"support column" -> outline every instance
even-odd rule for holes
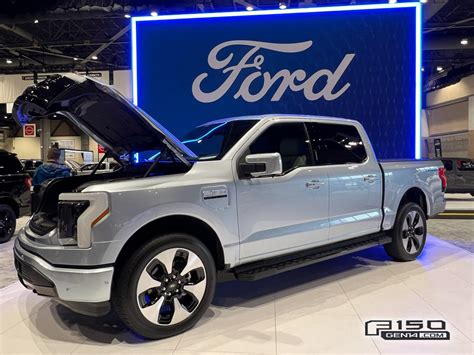
[[[51,139],[51,135],[50,120],[48,119],[44,119],[40,120],[39,125],[41,129],[40,137],[40,141],[41,157],[43,161],[47,161],[47,153],[50,146]]]
[[[81,150],[89,150],[89,136],[86,134],[82,132],[81,133]]]
[[[468,158],[473,159],[474,159],[474,96],[469,96],[468,101]]]

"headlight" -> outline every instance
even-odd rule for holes
[[[58,224],[59,240],[62,245],[77,245],[77,223],[78,219],[83,212],[88,208],[90,204],[88,200],[84,200],[82,201],[60,201],[58,205]]]
[[[81,248],[89,248],[92,242],[91,238],[92,230],[95,226],[108,216],[109,210],[108,195],[104,192],[92,192],[88,193],[63,193],[59,195],[58,216],[58,233],[60,245],[76,245]]]

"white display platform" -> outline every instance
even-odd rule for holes
[[[408,263],[397,263],[389,260],[381,247],[350,255],[272,277],[259,282],[232,282],[219,284],[213,304],[194,329],[174,338],[151,342],[141,339],[124,329],[114,318],[96,319],[78,315],[61,306],[27,291],[18,282],[0,290],[0,354],[22,353],[31,354],[71,353],[106,354],[122,353],[133,354],[197,354],[252,353],[268,354],[313,353],[328,354],[333,353],[386,354],[393,353],[414,354],[418,353],[473,354],[473,333],[474,255],[465,250],[430,236],[423,254],[418,260]],[[450,341],[432,340],[417,341],[409,340],[390,341],[364,335],[364,322],[373,319],[389,319],[393,321],[411,319],[444,319],[451,336]]]

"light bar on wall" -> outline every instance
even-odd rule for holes
[[[301,8],[266,10],[243,11],[231,12],[209,13],[199,13],[175,15],[146,16],[132,17],[132,78],[133,104],[138,105],[137,61],[136,23],[144,21],[160,21],[211,18],[234,17],[280,15],[290,14],[313,13],[336,12],[366,10],[392,9],[401,8],[416,8],[416,32],[415,83],[416,87],[415,110],[415,159],[421,158],[421,78],[422,46],[421,39],[422,29],[421,4],[418,2],[407,2],[407,3],[356,5],[348,5],[306,8]]]
[[[416,94],[415,103],[415,159],[421,159],[421,97],[422,83],[421,79],[422,65],[421,67],[422,59],[422,16],[421,7],[420,3],[415,3],[416,7],[416,46],[415,83],[416,89],[415,96]]]

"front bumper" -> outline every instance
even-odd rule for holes
[[[111,291],[113,272],[113,267],[87,268],[56,267],[50,264],[42,258],[24,249],[17,237],[14,247],[15,265],[17,269],[19,279],[25,287],[29,288],[42,295],[54,297],[66,302],[77,302],[96,303],[109,301]]]

